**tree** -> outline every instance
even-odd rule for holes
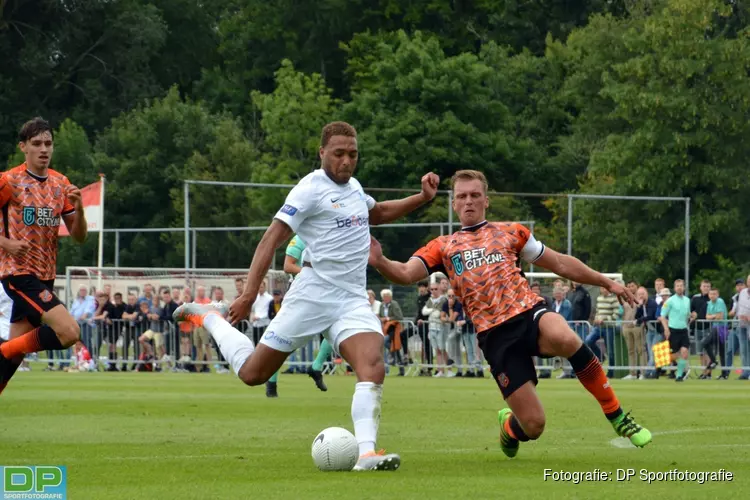
[[[737,236],[735,223],[746,224],[750,204],[738,179],[743,178],[750,146],[746,139],[750,130],[746,117],[750,111],[750,89],[746,84],[750,61],[750,44],[745,36],[733,38],[717,28],[733,15],[732,7],[715,0],[670,0],[650,15],[635,15],[624,21],[597,15],[586,28],[573,32],[564,46],[556,43],[549,52],[564,60],[567,72],[564,91],[576,114],[571,135],[563,139],[563,157],[585,166],[581,191],[608,194],[683,196],[691,197],[692,252],[696,268],[713,267],[714,256],[709,252],[712,246],[721,245],[723,253],[747,262],[750,255]],[[609,270],[621,269],[643,280],[657,275],[682,276],[683,204],[648,204],[587,201],[576,206],[576,247],[594,266]]]

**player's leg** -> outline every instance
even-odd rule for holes
[[[278,397],[278,389],[277,385],[278,377],[280,373],[280,370],[277,370],[268,380],[265,384],[266,386],[266,396],[270,398],[274,398]]]
[[[619,435],[629,438],[634,445],[641,447],[651,442],[651,433],[646,429],[635,423],[634,419],[622,411],[619,401],[612,388],[600,362],[588,346],[583,344],[578,336],[572,331],[563,317],[555,313],[540,313],[538,320],[538,346],[540,354],[552,356],[562,356],[568,359],[580,382],[598,401],[605,415]]]
[[[351,413],[354,426],[354,433],[359,446],[360,457],[354,469],[358,471],[377,470],[396,470],[400,465],[400,457],[395,454],[386,454],[376,451],[378,429],[381,413],[381,400],[385,375],[384,342],[381,323],[372,311],[371,306],[364,297],[352,296],[354,294],[342,294],[339,310],[339,318],[329,329],[328,336],[335,349],[353,369],[357,377],[354,394],[352,400]]]
[[[0,356],[0,393],[1,395],[8,383],[24,360],[24,355],[9,359]],[[10,326],[9,339],[12,340],[19,337],[33,328],[33,325],[25,318],[19,318],[16,322],[11,322]],[[0,341],[0,346],[6,341]]]
[[[322,369],[325,362],[329,357],[333,350],[329,341],[322,335],[319,351],[312,365],[308,371],[308,375],[312,378],[317,388],[323,392],[327,391],[327,387],[323,379]]]

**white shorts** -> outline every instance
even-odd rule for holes
[[[337,353],[340,345],[345,340],[359,333],[368,332],[376,332],[382,335],[382,326],[380,321],[372,311],[364,289],[361,296],[333,285],[318,277],[312,268],[303,267],[284,298],[281,308],[276,316],[270,323],[259,342],[281,352],[293,352],[323,332]]]

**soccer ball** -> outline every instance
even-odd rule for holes
[[[312,457],[315,464],[321,471],[351,471],[358,460],[358,445],[355,437],[352,433],[345,429],[337,427],[330,427],[322,431],[317,435],[312,444]]]

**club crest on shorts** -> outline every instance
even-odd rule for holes
[[[451,257],[451,262],[453,265],[455,274],[457,275],[461,275],[463,273],[464,269],[463,261],[460,253],[456,254]]]
[[[23,209],[23,221],[26,226],[30,226],[34,224],[36,220],[36,208],[32,206],[24,206]]]
[[[497,377],[498,383],[499,383],[501,387],[506,388],[509,384],[509,380],[505,373],[500,373]]]
[[[48,303],[52,300],[53,296],[52,293],[47,290],[43,290],[43,291],[39,293],[39,297],[42,302],[44,303]]]

